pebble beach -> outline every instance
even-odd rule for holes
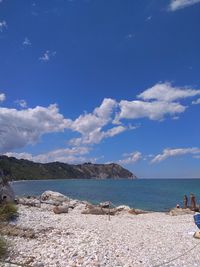
[[[171,266],[190,267],[199,266],[200,258],[199,250],[200,248],[200,240],[194,238],[192,234],[199,229],[194,225],[193,214],[188,214],[176,216],[171,216],[166,213],[157,213],[157,212],[135,215],[129,213],[125,210],[117,215],[111,216],[110,221],[107,215],[94,215],[81,213],[84,208],[84,204],[79,204],[67,213],[59,214],[55,214],[52,210],[52,205],[42,204],[41,207],[33,207],[22,205],[18,205],[19,217],[10,225],[22,229],[28,229],[34,232],[34,237],[12,236],[7,235],[6,238],[9,244],[9,253],[4,263],[0,265],[4,267],[15,266],[5,262],[11,262],[29,266],[38,267],[101,267],[105,266],[110,267],[142,267]]]

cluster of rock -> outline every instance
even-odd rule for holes
[[[58,192],[48,190],[46,191],[38,197],[24,197],[16,199],[16,203],[21,205],[32,206],[52,211],[56,214],[66,213],[75,211],[83,214],[100,215],[109,215],[114,216],[112,215],[129,214],[136,215],[140,214],[149,213],[149,211],[145,211],[140,209],[135,209],[125,205],[115,206],[109,201],[102,203],[97,204],[99,205],[94,205],[86,201],[76,200],[78,199],[72,199]],[[196,213],[189,208],[173,208],[167,213],[172,216],[191,214]]]
[[[86,201],[83,201],[72,199],[60,193],[52,191],[46,191],[39,197],[29,197],[17,198],[16,200],[17,204],[32,206],[44,209],[52,210],[55,214],[68,213],[68,212],[77,211],[83,214],[102,215],[117,215],[125,213],[136,215],[144,213],[148,213],[147,212],[139,209],[135,209],[128,207],[130,206],[123,205],[116,207],[112,204],[109,202],[100,203],[99,205],[94,205]]]

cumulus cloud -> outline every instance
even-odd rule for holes
[[[198,100],[192,101],[193,106],[194,105],[200,104],[200,98],[196,99]]]
[[[17,104],[22,108],[27,108],[27,102],[23,99],[19,100],[16,100],[15,103]]]
[[[73,121],[71,121],[70,128],[74,131],[79,132],[82,136],[79,138],[72,139],[70,142],[71,145],[90,144],[97,144],[103,139],[107,137],[111,137],[120,133],[126,130],[126,127],[121,126],[119,127],[114,127],[109,130],[105,131],[102,131],[103,127],[107,126],[112,120],[113,119],[113,115],[118,104],[115,100],[109,98],[105,98],[100,106],[94,109],[92,113],[81,115],[76,119]]]
[[[1,21],[0,22],[0,32],[3,32],[4,29],[7,28],[7,24],[5,20]]]
[[[48,107],[43,107],[27,108],[26,100],[17,100],[16,103],[21,106],[23,110],[4,108],[0,108],[0,123],[1,127],[0,132],[0,152],[8,152],[14,149],[21,148],[29,144],[33,144],[39,141],[40,137],[45,134],[64,131],[65,128],[81,134],[81,138],[75,138],[70,141],[70,145],[77,146],[87,145],[100,143],[105,138],[112,137],[134,127],[120,125],[111,127],[105,130],[103,128],[113,121],[114,111],[117,105],[116,101],[112,99],[104,99],[101,105],[94,109],[92,113],[81,115],[76,120],[65,119],[63,115],[59,113],[58,107],[55,105],[51,105]]]
[[[119,164],[123,164],[124,165],[129,164],[133,164],[137,162],[141,159],[142,159],[142,153],[138,151],[134,151],[134,152],[128,154],[124,154],[124,156],[125,158],[118,161]]]
[[[173,115],[181,113],[185,111],[186,107],[178,103],[169,103],[162,101],[155,101],[151,102],[139,101],[138,100],[132,101],[123,100],[119,103],[120,109],[120,113],[116,116],[115,121],[119,121],[121,119],[133,119],[144,118],[148,118],[151,120],[161,120],[163,119],[165,115]]]
[[[89,148],[87,147],[76,147],[74,148],[68,148],[53,150],[47,153],[40,154],[35,156],[29,153],[15,153],[13,152],[5,153],[6,156],[13,157],[20,159],[25,159],[30,160],[36,162],[44,163],[53,162],[60,161],[58,162],[71,163],[76,163],[90,161],[94,163],[95,159],[89,159],[84,156],[85,155],[89,153]]]
[[[179,100],[200,95],[200,90],[197,90],[189,88],[184,88],[174,87],[169,83],[159,83],[139,94],[140,95],[136,96],[142,100],[136,100],[130,101],[124,100],[120,101],[119,105],[120,111],[116,116],[114,122],[117,123],[122,119],[132,119],[147,118],[153,120],[162,120],[165,116],[169,115],[173,117],[177,117],[177,115],[184,112],[187,107],[181,104]]]
[[[144,100],[157,100],[161,101],[170,102],[178,100],[182,98],[193,97],[199,95],[200,95],[200,90],[196,90],[188,88],[184,88],[174,87],[169,83],[159,83],[146,90],[142,93],[138,95],[138,97]]]
[[[48,107],[42,107],[38,106],[34,108],[24,109],[26,110],[20,110],[4,108],[0,108],[0,126],[1,124],[0,133],[0,152],[7,152],[12,150],[16,148],[20,148],[25,146],[28,144],[33,144],[38,141],[41,136],[48,133],[55,132],[60,132],[67,128],[68,120],[64,118],[62,114],[60,114],[57,105],[53,104]]]
[[[195,4],[200,3],[200,0],[171,0],[171,2],[169,8],[171,11],[175,11],[179,9],[185,8]]]
[[[178,156],[190,154],[195,155],[200,154],[200,149],[196,147],[191,147],[193,148],[177,148],[173,149],[169,148],[163,150],[162,154],[159,154],[154,157],[151,162],[152,163],[158,163],[167,159],[171,157],[176,157]]]
[[[23,42],[23,45],[27,47],[32,45],[30,41],[26,36]]]
[[[47,49],[41,57],[39,57],[39,60],[43,62],[47,62],[51,60],[50,59],[56,55],[56,51],[52,52],[48,50]]]
[[[5,101],[6,97],[7,96],[3,93],[0,93],[0,102],[1,102]]]
[[[163,84],[158,84],[146,90],[138,96],[142,99],[132,101],[122,100],[118,103],[115,99],[105,98],[100,105],[91,112],[82,114],[75,119],[66,119],[59,111],[57,105],[51,105],[48,107],[43,107],[27,108],[26,100],[17,100],[17,104],[24,109],[20,110],[0,107],[0,152],[9,152],[14,149],[21,148],[29,144],[33,144],[39,141],[41,136],[48,133],[59,132],[68,129],[79,134],[78,138],[73,138],[69,141],[69,145],[79,147],[88,146],[102,142],[106,138],[111,138],[128,130],[138,128],[134,126],[127,125],[127,121],[122,123],[123,118],[131,120],[146,118],[152,120],[163,120],[167,115],[176,118],[188,108],[180,103],[182,98],[195,96],[199,94],[199,90],[187,89],[173,87],[168,83]],[[0,101],[5,100],[5,95],[0,93]]]
[[[109,98],[105,98],[100,106],[94,109],[92,113],[81,115],[74,121],[72,121],[71,125],[71,129],[78,132],[85,134],[85,133],[89,133],[97,129],[97,128],[101,128],[106,125],[111,121],[113,111],[117,105],[117,102],[114,100]]]
[[[71,139],[69,143],[72,145],[79,146],[83,144],[88,145],[92,144],[96,144],[100,143],[103,139],[111,137],[113,137],[129,129],[133,129],[137,127],[121,126],[121,125],[112,128],[106,131],[102,131],[101,128],[98,128],[86,134],[83,134],[82,137],[78,138]]]

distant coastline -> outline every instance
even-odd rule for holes
[[[119,165],[115,163],[105,164],[94,164],[89,162],[77,165],[58,162],[46,163],[38,163],[27,160],[21,159],[17,159],[13,157],[4,156],[0,156],[0,169],[8,173],[12,180],[16,181],[21,180],[21,181],[26,180],[66,179],[136,179],[137,177],[133,173]]]

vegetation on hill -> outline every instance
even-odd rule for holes
[[[56,162],[43,164],[21,159],[17,159],[13,157],[0,156],[0,168],[5,172],[9,173],[13,180],[28,180],[35,179],[33,180],[42,179],[78,179],[83,178],[87,179],[94,178],[104,179],[113,178],[136,178],[136,176],[129,171],[117,164],[112,163],[110,164],[97,164],[87,163],[76,165],[72,165],[64,163]]]

